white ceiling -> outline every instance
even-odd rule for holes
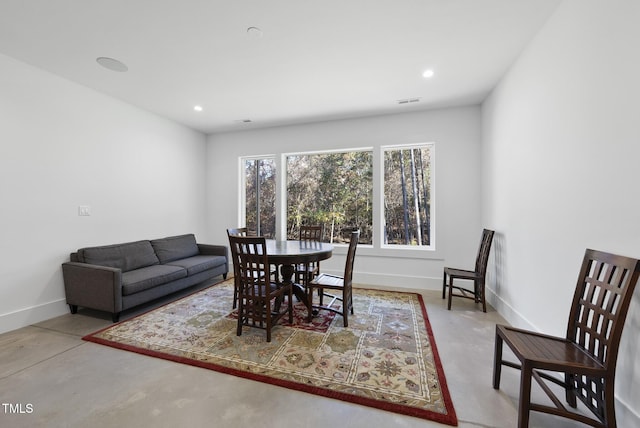
[[[0,0],[0,52],[205,133],[206,133],[480,103],[557,7],[559,0],[111,0]],[[113,72],[97,65],[96,57],[113,57],[128,65],[128,72]],[[261,28],[262,37],[253,37],[246,29],[253,26]],[[420,102],[399,105],[397,100],[420,97]],[[427,81],[421,73],[430,67],[436,75]],[[204,110],[198,113],[192,108],[200,104]]]

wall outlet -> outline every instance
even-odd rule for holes
[[[90,216],[91,214],[90,206],[84,205],[82,205],[78,207],[78,215],[81,216]]]

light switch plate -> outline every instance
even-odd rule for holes
[[[90,216],[91,214],[90,206],[86,205],[80,205],[78,208],[78,215],[81,216]]]

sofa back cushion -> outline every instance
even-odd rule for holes
[[[194,256],[199,254],[199,251],[194,234],[187,234],[185,235],[175,236],[152,240],[151,244],[161,264],[164,264],[172,261]]]
[[[146,240],[140,241],[96,247],[90,247],[81,249],[77,251],[78,261],[104,266],[119,268],[124,272],[129,271],[148,266],[159,264],[159,261],[150,242]]]

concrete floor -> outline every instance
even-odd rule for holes
[[[92,427],[250,427],[348,427],[355,428],[395,427],[441,427],[445,425],[252,381],[204,369],[115,349],[81,340],[82,336],[111,324],[110,315],[81,309],[76,315],[68,314],[34,325],[0,335],[0,402],[19,405],[21,413],[8,412],[6,404],[0,406],[0,427]],[[455,298],[452,310],[448,311],[438,291],[425,291],[423,295],[452,398],[461,427],[491,427],[512,428],[516,426],[519,371],[503,368],[501,390],[495,391],[491,385],[495,324],[505,322],[491,307],[485,314],[470,301]],[[530,427],[577,427],[582,425],[547,415],[532,413]],[[163,303],[158,302],[137,311],[123,313],[122,320]]]

